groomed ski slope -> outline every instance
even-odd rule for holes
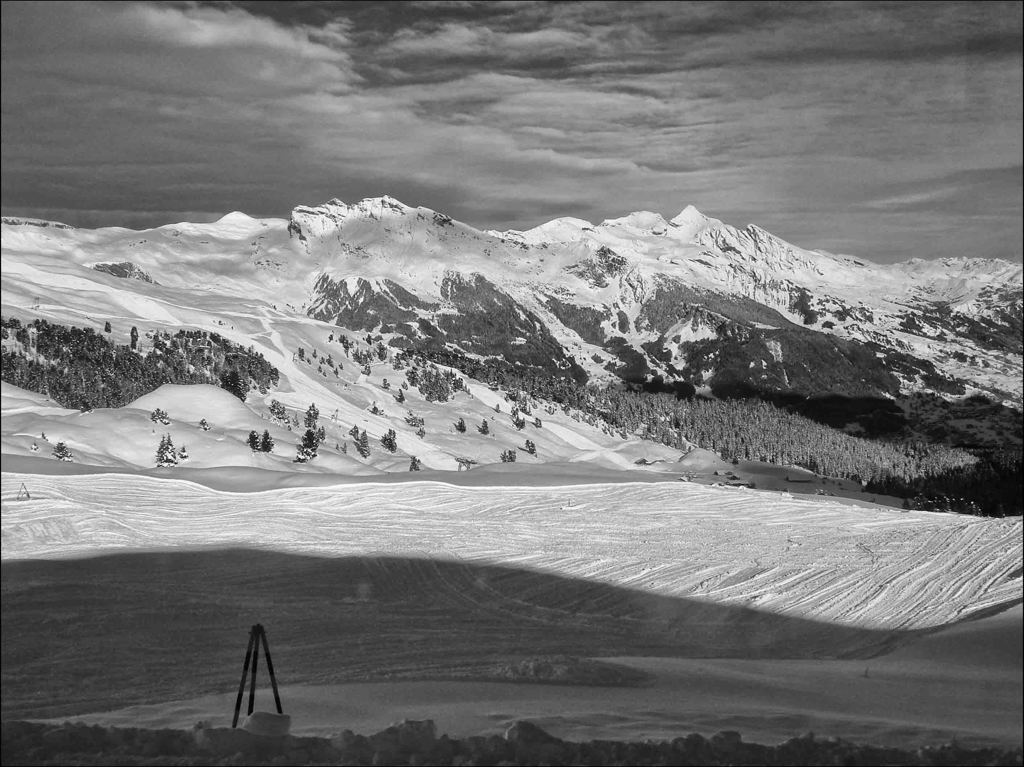
[[[325,556],[368,555],[408,556],[510,565],[676,597],[689,597],[856,626],[891,630],[934,627],[1021,600],[1022,518],[995,519],[846,505],[838,501],[689,483],[611,483],[555,487],[505,486],[460,487],[432,481],[391,484],[368,482],[317,488],[294,488],[244,493],[224,492],[182,480],[111,474],[68,476],[4,472],[2,479],[2,557],[8,559],[79,557],[104,552],[192,547],[251,547]],[[31,499],[16,500],[22,484],[31,490]],[[509,483],[524,482],[523,476],[509,476]]]

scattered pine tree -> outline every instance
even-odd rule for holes
[[[316,433],[313,429],[307,428],[303,435],[302,439],[297,448],[296,457],[293,462],[304,463],[317,457],[319,444]]]
[[[73,458],[73,455],[71,451],[63,441],[56,444],[52,452],[53,457],[58,460],[71,462]],[[39,446],[35,446],[37,451]]]
[[[315,405],[316,404],[311,404],[305,413],[304,424],[306,428],[315,428],[319,418],[319,412]]]
[[[210,426],[206,419],[202,418],[199,422],[199,426],[202,431],[210,431]]]
[[[259,445],[259,435],[255,430],[251,430],[248,435],[247,439],[247,443],[250,448],[253,452],[258,452],[260,448]]]
[[[286,424],[288,421],[288,416],[287,411],[282,403],[275,399],[272,399],[270,403],[269,410],[272,419],[282,424]]]
[[[417,457],[413,455],[410,459],[409,471],[421,471],[421,466],[420,462]]]
[[[465,433],[467,428],[464,418],[460,417],[458,421],[455,424],[455,428],[457,432],[461,433]]]
[[[482,423],[478,428],[479,432],[484,435],[489,435],[490,431],[489,425],[487,419],[483,419]]]
[[[156,465],[159,467],[168,467],[177,465],[178,461],[177,453],[169,434],[165,434],[162,438],[156,452]]]
[[[261,438],[259,447],[260,451],[269,453],[273,451],[274,446],[274,442],[268,430],[264,430]]]
[[[357,450],[361,457],[366,458],[370,455],[370,450],[368,437],[366,431],[362,430],[358,435],[358,439],[356,444]]]
[[[393,454],[397,449],[396,433],[393,429],[389,429],[381,438],[380,441],[383,447]]]

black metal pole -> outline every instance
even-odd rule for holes
[[[232,728],[236,728],[243,697],[247,674],[255,640],[255,632],[251,629],[240,682],[238,693],[235,705],[232,724]]]
[[[249,694],[248,710],[248,714],[251,715],[254,709],[254,700],[256,685],[256,679],[259,650],[259,642],[258,638],[259,624],[256,624],[252,629],[255,642],[251,669],[251,682]]]
[[[276,706],[278,714],[283,714],[283,711],[279,695],[277,683],[265,630],[262,625],[258,625],[259,632],[261,637],[268,670],[270,677]]]

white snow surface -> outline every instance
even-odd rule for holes
[[[1011,576],[1022,564],[1022,519],[991,519],[848,505],[820,498],[682,483],[601,482],[567,487],[530,487],[528,474],[509,474],[487,486],[469,487],[434,481],[368,482],[320,487],[291,487],[247,493],[230,492],[168,476],[31,474],[7,471],[2,476],[3,559],[76,557],[104,552],[214,546],[245,546],[325,556],[364,555],[412,556],[515,565],[670,596],[702,599],[858,626],[905,630],[940,625],[1022,599],[1021,579]],[[221,473],[222,480],[242,489],[246,476]],[[32,498],[16,500],[23,484]]]

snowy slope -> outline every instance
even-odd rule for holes
[[[694,355],[695,341],[721,342],[739,333],[778,344],[783,354],[764,362],[778,368],[760,387],[800,390],[802,373],[797,348],[812,343],[824,366],[837,366],[833,344],[817,340],[833,337],[872,349],[898,377],[898,390],[875,384],[867,393],[886,397],[934,388],[941,378],[944,392],[983,392],[1017,407],[1021,405],[1021,266],[993,259],[914,260],[890,266],[796,247],[753,225],[738,230],[689,206],[671,220],[644,210],[595,224],[576,218],[557,219],[525,231],[481,231],[429,209],[382,196],[349,205],[339,200],[296,208],[289,219],[253,219],[235,212],[212,224],[179,224],[139,232],[123,229],[80,230],[9,219],[3,223],[4,300],[10,311],[43,302],[53,287],[105,292],[117,281],[86,272],[102,264],[129,264],[159,284],[119,285],[120,300],[138,302],[140,316],[165,317],[151,301],[172,300],[167,289],[187,289],[191,302],[244,303],[257,299],[287,314],[304,314],[360,330],[382,329],[422,341],[419,318],[439,326],[444,340],[476,354],[465,304],[480,285],[502,298],[523,325],[497,342],[513,345],[536,327],[595,380],[656,374],[711,385],[721,367],[706,355]],[[644,361],[637,370],[628,363],[636,356]]]
[[[595,484],[560,487],[530,487],[528,474],[509,474],[506,481],[482,487],[463,487],[437,482],[380,483],[372,481],[316,488],[290,488],[251,493],[226,492],[171,478],[102,474],[82,476],[4,473],[2,484],[3,558],[57,558],[111,551],[204,546],[244,546],[331,556],[376,555],[497,563],[669,596],[691,598],[864,627],[910,629],[944,624],[1021,600],[1022,523],[1020,518],[995,519],[850,506],[826,499],[675,482]],[[15,500],[22,483],[32,492],[31,500]]]

